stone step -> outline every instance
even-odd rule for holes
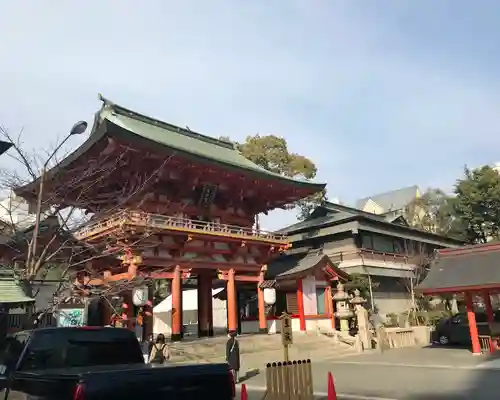
[[[331,339],[323,335],[313,334],[298,334],[294,336],[294,343],[290,348],[290,357],[296,359],[315,359],[334,358],[355,353],[352,347],[341,343],[336,343]],[[227,338],[209,338],[176,343],[170,346],[173,362],[219,362],[224,360],[225,355]],[[263,359],[268,360],[263,362],[270,362],[283,358],[283,352],[280,335],[244,335],[239,338],[240,348],[240,353],[243,359],[249,359],[256,358],[255,362],[261,364]]]

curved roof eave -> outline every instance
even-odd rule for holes
[[[324,190],[326,184],[298,180],[280,175],[266,170],[241,156],[249,166],[243,166],[223,160],[206,156],[190,150],[149,138],[123,123],[123,119],[126,118],[134,120],[141,124],[149,125],[149,128],[159,128],[152,123],[147,124],[137,118],[150,118],[141,116],[134,118],[134,112],[119,107],[103,99],[104,103],[102,108],[95,115],[94,122],[92,130],[87,140],[58,164],[46,172],[46,179],[50,179],[50,176],[55,174],[59,171],[72,163],[84,154],[108,132],[108,124],[111,124],[126,132],[128,135],[132,135],[140,139],[158,144],[165,148],[183,153],[184,155],[191,156],[245,171],[251,174],[256,174],[263,178],[274,179],[301,187],[308,187],[314,193]],[[30,197],[31,193],[36,192],[39,184],[39,178],[26,185],[15,189],[15,193],[22,197]],[[130,115],[125,115],[124,109]],[[163,124],[160,120],[157,124]]]
[[[85,142],[82,144],[59,163],[47,171],[46,172],[46,179],[50,179],[50,177],[58,173],[62,169],[68,166],[84,154],[107,133],[103,128],[103,124],[99,124],[100,111],[95,114],[94,124],[91,133]],[[34,192],[36,193],[39,185],[40,177],[35,180],[23,186],[14,189],[15,194],[20,196],[25,197]]]

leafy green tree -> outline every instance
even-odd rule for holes
[[[455,219],[453,205],[453,198],[440,189],[430,188],[423,195],[413,200],[407,207],[405,211],[405,217],[410,225],[419,229],[429,232],[444,235],[449,235],[455,224]]]
[[[457,221],[457,225],[461,229],[466,240],[471,243],[484,243],[490,240],[499,239],[500,235],[500,176],[497,171],[488,166],[483,167],[471,170],[465,167],[464,174],[464,178],[457,180],[454,191],[456,196],[453,200],[453,207],[454,215]]]
[[[292,178],[301,178],[306,180],[310,180],[314,179],[317,173],[317,169],[314,163],[309,159],[304,156],[289,151],[286,139],[273,135],[266,135],[262,136],[258,134],[254,136],[248,136],[243,143],[234,142],[237,148],[244,156],[263,168],[269,171]],[[308,217],[312,210],[320,204],[326,199],[326,191],[322,191],[297,202],[291,206],[298,209],[298,219],[302,220]],[[229,137],[221,137],[221,139],[228,141],[233,142]]]
[[[370,280],[367,275],[365,275],[358,273],[350,273],[349,280],[345,283],[345,287],[348,291],[352,291],[356,289],[360,291],[361,296],[370,301],[371,297],[370,291],[372,292],[377,290],[380,284],[380,283],[372,278],[371,281],[371,291],[370,288]]]

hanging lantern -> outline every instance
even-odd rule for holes
[[[264,290],[263,288],[264,301],[266,305],[274,305],[276,302],[276,290],[273,288],[265,288]]]
[[[132,292],[132,296],[133,304],[136,306],[142,307],[142,306],[146,305],[149,299],[148,298],[148,288],[149,287],[146,286],[142,287],[134,288]]]

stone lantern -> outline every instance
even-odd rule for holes
[[[353,312],[349,309],[349,295],[344,289],[344,285],[339,282],[337,286],[337,290],[333,297],[334,302],[335,300],[336,310],[335,315],[340,321],[340,325],[341,331],[345,332],[349,332],[349,325],[348,320],[353,316]]]
[[[361,296],[360,292],[357,288],[354,292],[354,295],[350,302],[353,305],[358,327],[358,334],[361,340],[363,348],[367,349],[371,348],[371,336],[369,320],[368,311],[362,306],[367,301]]]
[[[353,306],[355,311],[359,310],[366,301],[361,295],[359,289],[355,289],[354,292],[354,298],[353,296],[350,300],[350,302]]]

